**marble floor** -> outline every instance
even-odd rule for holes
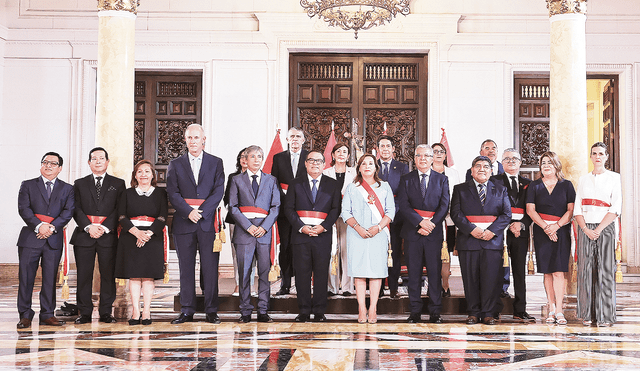
[[[15,307],[17,282],[4,281],[0,286],[0,370],[309,370],[472,370],[481,369],[504,370],[554,370],[567,368],[589,370],[639,370],[640,364],[640,280],[630,276],[630,282],[618,284],[618,323],[610,328],[585,327],[573,320],[566,326],[549,325],[541,323],[541,307],[545,302],[541,275],[528,276],[529,298],[528,312],[538,319],[537,324],[519,324],[504,314],[500,326],[464,325],[465,316],[445,316],[445,324],[405,324],[406,315],[380,315],[378,324],[356,324],[356,315],[328,315],[329,323],[293,323],[294,314],[272,313],[275,322],[238,324],[238,312],[219,313],[223,324],[215,325],[204,322],[204,315],[196,315],[197,322],[173,326],[168,322],[176,315],[173,311],[173,296],[178,290],[176,282],[157,285],[152,316],[154,323],[149,326],[129,326],[126,322],[103,324],[94,319],[93,324],[73,325],[73,318],[66,318],[70,324],[59,328],[34,324],[31,329],[16,331],[18,317]],[[233,281],[224,278],[221,292],[228,295],[233,289]],[[460,279],[455,276],[452,283],[452,294],[462,294]],[[38,307],[36,292],[34,308]]]

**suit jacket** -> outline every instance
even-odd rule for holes
[[[50,199],[48,199],[44,181],[42,176],[32,179],[23,181],[20,188],[18,198],[18,208],[19,214],[26,224],[21,230],[17,244],[17,246],[35,248],[43,246],[47,241],[53,249],[61,249],[63,246],[63,229],[73,216],[74,208],[74,191],[72,186],[58,178],[55,182]],[[35,229],[41,222],[34,214],[44,215],[55,218],[50,224],[55,225],[56,231],[47,239],[37,239]]]
[[[409,173],[409,169],[408,165],[402,162],[392,159],[389,168],[389,176],[387,181],[391,187],[393,192],[394,196],[397,196],[401,177],[406,174]],[[383,168],[382,161],[378,158],[379,174],[378,172],[379,177],[382,177]],[[396,210],[397,212],[397,205]]]
[[[512,208],[520,208],[524,210],[524,217],[518,222],[524,223],[525,229],[521,231],[521,237],[529,237],[529,229],[532,222],[531,218],[526,212],[526,191],[531,180],[518,175],[518,189],[515,199],[510,191],[511,189],[511,184],[509,174],[503,172],[503,174],[492,176],[490,180],[497,184],[503,185],[507,189],[510,202]],[[518,220],[512,220],[513,223]]]
[[[451,203],[450,215],[458,229],[456,244],[457,250],[478,250],[482,249],[503,250],[503,245],[504,229],[508,226],[511,220],[511,208],[506,188],[489,180],[487,183],[485,206],[481,204],[475,182],[472,180],[455,186]],[[471,231],[477,226],[468,221],[466,216],[481,216],[483,215],[489,215],[497,217],[495,221],[486,228],[495,234],[495,237],[488,241],[477,239],[470,235]]]
[[[465,181],[469,181],[472,180],[471,169],[472,168],[469,168],[466,173]],[[498,163],[498,175],[504,173],[504,169],[502,164],[499,161]]]
[[[74,185],[75,205],[74,216],[77,226],[71,238],[71,243],[78,246],[91,246],[97,242],[100,246],[107,247],[115,247],[117,242],[118,209],[117,205],[125,188],[125,183],[122,179],[105,174],[103,179],[100,198],[98,198],[95,186],[94,177],[91,175],[75,180]],[[109,233],[104,233],[99,239],[93,239],[84,229],[92,223],[86,215],[102,216],[107,217],[101,224],[109,229]]]
[[[414,241],[422,237],[430,241],[442,241],[443,237],[443,228],[442,224],[449,210],[449,192],[448,177],[430,169],[427,191],[424,198],[422,197],[421,184],[418,170],[415,170],[401,177],[397,199],[400,213],[403,219],[403,226],[401,232],[401,236],[407,240]],[[434,230],[426,237],[419,234],[419,224],[423,219],[414,209],[435,212],[431,220],[436,226]]]
[[[253,242],[257,239],[249,234],[247,230],[252,225],[261,226],[268,232],[264,235],[256,240],[262,244],[270,244],[272,231],[272,227],[278,217],[280,205],[280,193],[278,187],[276,178],[262,171],[257,196],[254,196],[250,178],[248,171],[236,176],[231,179],[230,196],[229,206],[234,219],[236,222],[232,242],[236,244],[248,244]],[[238,209],[243,206],[251,206],[258,207],[269,212],[265,218],[256,218],[250,220]]]
[[[327,176],[322,176],[319,184],[315,204],[312,200],[311,188],[309,184],[308,176],[297,177],[290,185],[285,199],[284,208],[284,212],[292,227],[291,244],[300,244],[315,241],[327,244],[328,248],[331,248],[332,228],[340,213],[341,196],[340,190],[337,185],[337,181]],[[317,211],[327,213],[325,220],[320,224],[326,231],[315,237],[311,237],[298,231],[306,224],[298,216],[297,211]]]
[[[307,174],[305,163],[306,158],[309,152],[306,150],[302,149],[299,158],[297,174],[294,176],[291,166],[291,152],[288,150],[275,154],[273,158],[273,162],[271,174],[277,179],[278,184],[281,194],[281,200],[285,200],[285,192],[282,191],[281,184],[289,185],[295,177],[300,177]],[[284,215],[280,216],[284,218]]]
[[[224,188],[224,172],[222,159],[204,152],[197,186],[187,153],[171,161],[168,167],[167,176],[167,196],[175,210],[172,228],[173,234],[186,234],[195,232],[198,226],[205,232],[214,231],[214,214],[223,196]],[[188,219],[188,215],[194,209],[186,203],[185,199],[201,199],[205,200],[199,208],[202,212],[202,217],[196,225]]]

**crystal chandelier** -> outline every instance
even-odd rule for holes
[[[345,30],[354,30],[356,39],[357,39],[359,30],[367,30],[374,26],[382,25],[386,22],[390,22],[399,13],[406,16],[410,11],[409,4],[410,0],[301,0],[300,4],[306,11],[310,19],[316,15],[321,19],[324,19],[331,26],[338,26]]]

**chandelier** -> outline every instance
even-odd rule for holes
[[[354,30],[356,40],[360,30],[367,30],[374,26],[382,25],[386,22],[390,22],[399,13],[405,16],[409,14],[410,10],[409,5],[410,0],[301,0],[300,3],[307,13],[310,18],[318,15],[319,19],[323,19],[331,26],[338,26],[345,30]]]

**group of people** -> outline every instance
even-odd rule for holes
[[[197,254],[200,259],[200,277],[206,322],[218,324],[218,252],[213,248],[220,221],[218,206],[223,197],[228,209],[227,222],[232,223],[232,243],[242,323],[250,322],[255,309],[258,322],[269,322],[271,248],[278,233],[280,242],[279,265],[282,284],[276,295],[289,294],[294,275],[299,311],[295,322],[324,322],[329,294],[357,295],[359,323],[377,323],[377,302],[387,280],[390,298],[397,299],[402,251],[408,271],[409,323],[421,323],[423,268],[427,269],[429,322],[441,324],[442,297],[450,296],[448,259],[441,259],[455,250],[459,257],[468,312],[467,324],[496,324],[503,307],[501,297],[510,276],[503,266],[503,245],[508,245],[515,291],[514,318],[527,322],[536,322],[526,311],[525,267],[531,227],[539,272],[543,273],[550,311],[546,323],[567,324],[561,309],[571,247],[571,220],[575,219],[578,231],[578,313],[584,324],[612,325],[615,321],[615,221],[621,212],[620,175],[604,169],[608,154],[604,143],[593,144],[590,155],[595,169],[580,179],[577,194],[571,182],[564,178],[558,155],[548,151],[540,159],[541,178],[532,182],[519,175],[521,159],[515,148],[505,150],[500,164],[495,142],[486,139],[467,174],[467,180],[461,184],[457,171],[447,166],[445,145],[417,145],[414,156],[415,171],[394,158],[393,138],[383,134],[377,141],[378,158],[368,153],[358,159],[355,168],[348,166],[349,146],[340,142],[333,147],[331,167],[326,167],[323,153],[303,150],[304,132],[294,126],[287,134],[288,149],[274,156],[271,174],[263,173],[264,153],[259,146],[249,146],[238,153],[237,172],[229,176],[226,191],[222,160],[204,151],[206,137],[201,126],[194,123],[185,130],[187,153],[169,162],[166,191],[158,187],[154,165],[145,159],[135,165],[128,190],[123,180],[107,174],[109,159],[107,150],[98,146],[89,152],[90,174],[70,185],[57,178],[64,160],[58,153],[46,152],[41,161],[40,177],[22,182],[19,194],[19,212],[26,224],[18,240],[19,263],[18,328],[29,328],[35,313],[30,306],[37,266],[43,266],[39,321],[43,325],[59,326],[65,323],[54,316],[56,272],[63,251],[64,227],[73,216],[77,225],[72,237],[78,277],[77,299],[79,314],[74,323],[92,322],[92,279],[96,254],[101,278],[99,313],[101,323],[115,323],[111,310],[116,294],[116,279],[128,279],[132,307],[129,325],[151,325],[150,307],[155,281],[166,276],[168,244],[168,200],[174,209],[172,231],[179,263],[181,312],[171,323],[193,322],[196,309],[195,270]],[[253,268],[258,272],[257,311],[251,303]],[[445,240],[449,251],[441,251]]]

